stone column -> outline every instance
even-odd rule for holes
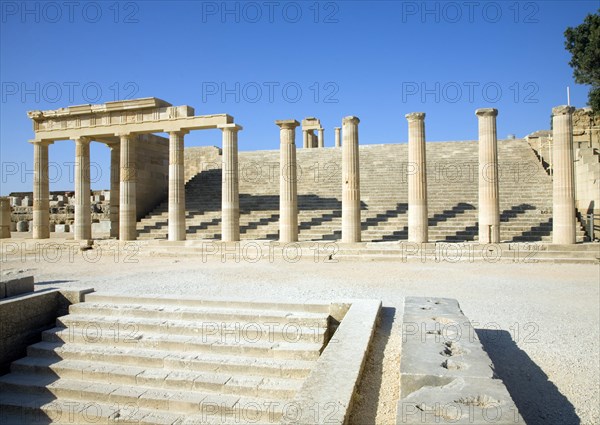
[[[500,243],[500,221],[499,198],[498,166],[497,149],[496,117],[498,113],[497,109],[491,108],[482,108],[475,111],[479,122],[479,173],[478,177],[479,195],[479,243],[483,244]]]
[[[303,130],[302,132],[303,134],[303,148],[305,148],[305,149],[310,147],[310,143],[309,134],[307,130]]]
[[[91,239],[91,212],[90,189],[90,146],[91,140],[85,137],[74,139],[76,152],[75,157],[75,205],[74,240],[87,240]]]
[[[33,198],[33,239],[44,239],[50,237],[49,220],[49,192],[48,147],[51,142],[33,142],[34,148],[34,175]]]
[[[318,148],[324,148],[324,130],[325,129],[322,128],[318,129]]]
[[[553,244],[574,244],[576,240],[576,228],[573,157],[573,137],[572,114],[575,108],[568,106],[559,106],[552,109],[553,121],[553,146],[552,155],[553,177]]]
[[[335,127],[335,147],[340,147],[341,145],[340,134],[341,128],[339,127]]]
[[[0,238],[10,238],[11,236],[10,228],[11,218],[11,214],[10,199],[7,197],[0,197]]]
[[[416,112],[405,115],[408,121],[408,159],[409,165],[408,170],[408,240],[411,242],[421,243],[428,242],[428,216],[427,191],[426,152],[424,115],[426,113]]]
[[[297,192],[297,170],[295,136],[295,128],[301,124],[295,120],[279,120],[274,123],[280,127],[280,207],[279,230],[279,241],[286,243],[298,241],[298,215]]]
[[[168,195],[168,241],[182,241],[186,239],[186,228],[185,191],[184,166],[184,136],[186,132],[178,131],[169,133],[169,172]]]
[[[122,134],[120,137],[120,193],[119,216],[119,239],[123,241],[134,240],[137,238],[136,222],[136,182],[137,178],[136,147],[136,136],[131,134]]]
[[[239,196],[238,173],[238,131],[243,129],[241,126],[234,124],[225,124],[219,127],[222,131],[222,155],[223,159],[222,174],[222,232],[221,240],[225,242],[240,241],[239,220]]]
[[[357,117],[349,116],[343,119],[342,172],[342,242],[349,243],[361,241],[361,219],[359,159],[358,125],[360,121]]]
[[[119,237],[119,218],[120,184],[120,143],[109,145],[111,151],[110,168],[110,219],[111,223],[110,236],[117,238]]]

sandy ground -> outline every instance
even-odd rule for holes
[[[58,287],[93,287],[99,291],[107,290],[141,294],[159,293],[178,294],[196,294],[212,297],[259,298],[283,300],[336,300],[352,298],[376,298],[383,302],[381,321],[376,331],[351,417],[352,424],[394,424],[398,390],[403,300],[408,295],[458,298],[465,315],[470,319],[527,424],[600,424],[599,330],[600,326],[600,267],[596,265],[449,263],[434,264],[379,262],[318,263],[304,258],[295,264],[278,259],[256,263],[212,260],[203,261],[199,258],[155,258],[139,255],[129,259],[125,256],[103,255],[96,262],[84,261],[79,254],[71,259],[65,255],[57,261],[9,256],[2,259],[2,274],[34,273],[39,288]]]

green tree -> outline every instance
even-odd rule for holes
[[[600,113],[600,14],[591,14],[586,17],[580,26],[567,28],[564,34],[566,39],[565,44],[566,49],[571,53],[572,58],[569,64],[573,69],[573,73],[576,83],[592,85],[588,97],[588,103],[592,108],[595,113]]]

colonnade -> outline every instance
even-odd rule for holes
[[[553,220],[553,243],[575,244],[575,204],[573,170],[572,107],[561,106],[553,109],[553,125],[555,166],[553,188],[554,211]],[[496,117],[499,111],[493,108],[477,108],[479,159],[478,164],[479,222],[479,242],[485,244],[500,243],[500,215]],[[428,241],[427,163],[426,158],[425,113],[415,112],[405,115],[408,122],[408,239],[412,242],[422,243]],[[360,168],[359,163],[358,125],[360,121],[357,117],[350,116],[343,119],[342,172],[342,243],[361,242]],[[276,121],[281,129],[280,218],[280,241],[285,242],[298,241],[297,212],[297,187],[294,173],[293,182],[283,176],[292,176],[287,170],[296,170],[294,132],[299,123],[293,120]],[[339,139],[340,127],[335,129],[336,147],[340,146]]]
[[[575,244],[575,206],[573,165],[572,106],[560,106],[553,109],[554,164],[553,199],[553,243]],[[111,235],[125,241],[137,239],[136,221],[137,138],[134,133],[117,134],[119,142],[110,144]],[[491,108],[476,109],[479,127],[479,243],[500,243],[500,218],[496,120],[498,110]],[[428,242],[427,168],[425,134],[425,113],[416,112],[405,115],[408,122],[408,202],[409,240],[413,242]],[[335,127],[335,145],[342,147],[342,243],[361,242],[361,212],[358,126],[360,119],[349,115],[342,120],[342,129]],[[284,242],[298,241],[298,196],[297,191],[295,129],[301,124],[295,120],[275,121],[280,128],[280,239]],[[222,184],[222,241],[240,241],[239,218],[238,133],[242,126],[227,123],[216,126],[222,131],[223,155]],[[169,132],[168,237],[169,241],[181,241],[186,239],[184,161],[184,136],[188,131],[180,129]],[[76,147],[75,170],[75,216],[74,235],[76,240],[91,240],[90,189],[90,137],[73,138]],[[33,237],[37,239],[49,238],[49,202],[48,147],[52,142],[34,140]],[[344,137],[340,141],[340,129]],[[322,141],[322,129],[319,133]]]
[[[111,228],[110,235],[124,241],[137,240],[137,199],[136,195],[138,175],[136,152],[137,146],[137,135],[129,133],[117,135],[119,142],[110,143],[110,213]],[[237,134],[242,127],[235,124],[223,124],[216,127],[222,130],[223,156],[222,201],[222,240],[227,241],[239,241],[238,145]],[[168,241],[181,241],[186,240],[184,160],[184,136],[189,132],[185,130],[169,131],[168,219]],[[90,145],[93,139],[89,137],[80,137],[72,139],[75,143],[75,201],[74,240],[88,240],[92,238],[91,226],[90,175]],[[48,147],[52,142],[34,141],[33,227],[33,239],[44,239],[50,237],[49,224],[49,172]]]

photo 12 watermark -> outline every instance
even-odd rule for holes
[[[538,95],[540,88],[538,84],[532,81],[520,82],[516,81],[508,84],[502,84],[498,82],[490,81],[483,82],[471,81],[402,81],[401,86],[401,97],[403,103],[411,102],[432,103],[447,103],[451,104],[460,103],[497,103],[501,101],[506,101],[514,103],[535,104],[539,103]]]
[[[319,24],[336,24],[340,22],[340,3],[331,1],[312,1],[302,2],[286,1],[282,2],[276,1],[265,1],[261,2],[255,1],[201,1],[201,23],[233,23],[237,24],[242,23],[249,24],[266,23],[270,24],[277,23],[297,24],[301,22]]]
[[[136,97],[140,90],[138,84],[132,81],[103,83],[92,81],[86,81],[82,82],[72,81],[2,81],[1,86],[1,103],[13,102],[30,103],[50,103],[54,104],[93,103],[132,99]]]
[[[471,24],[475,23],[496,24],[503,22],[518,24],[536,24],[540,22],[540,7],[538,2],[528,1],[401,1],[401,23],[408,23],[416,22],[424,24],[439,23],[450,24]]]
[[[104,23],[127,24],[136,24],[140,22],[140,2],[128,1],[1,1],[0,6],[0,19],[3,24],[16,23],[72,24],[78,23],[93,24]]]
[[[340,88],[338,84],[332,81],[303,83],[292,81],[246,81],[242,82],[204,81],[201,85],[201,94],[202,102],[241,103],[277,103],[281,102],[288,103],[297,103],[304,100],[316,103],[340,103],[339,94]]]

